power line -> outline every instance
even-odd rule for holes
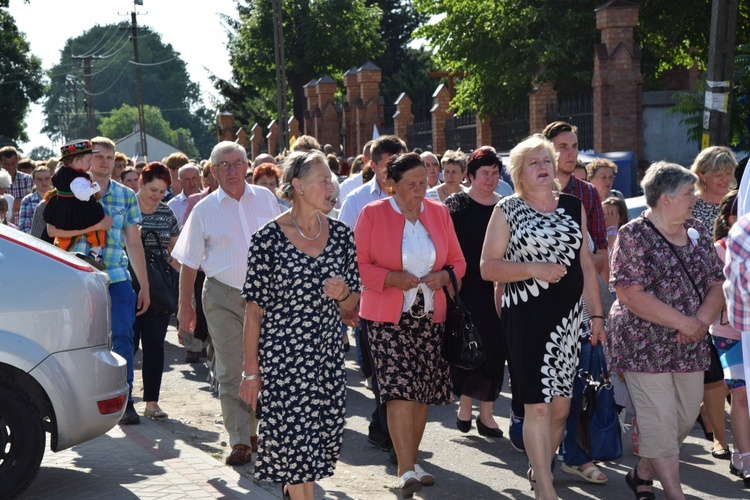
[[[165,64],[174,60],[179,59],[176,56],[171,58],[170,59],[159,62],[153,63],[146,63],[136,62],[132,60],[127,61],[130,62],[128,63],[138,66],[156,66],[160,65]]]
[[[127,68],[129,66],[126,64],[124,64],[122,69],[118,76],[116,78],[111,84],[111,85],[104,90],[104,91],[96,93],[92,93],[85,90],[84,91],[85,94],[89,96],[93,96],[94,97],[102,95],[109,91],[115,84],[119,79]]]
[[[94,44],[93,48],[83,54],[82,53],[82,57],[86,57],[94,54],[99,48],[99,44],[103,47],[116,35],[114,33],[105,43],[101,44],[102,40],[109,34],[113,27],[118,27],[115,25],[110,25],[107,30],[98,41]]]

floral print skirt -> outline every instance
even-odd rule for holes
[[[377,379],[381,401],[386,402],[390,400],[407,400],[432,405],[444,405],[452,402],[449,365],[441,356],[441,346],[444,327],[442,323],[432,323],[433,313],[424,314],[424,298],[419,292],[411,310],[402,314],[398,324],[372,321],[368,321],[368,338],[374,366],[374,375]]]

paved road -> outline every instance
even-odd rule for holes
[[[20,498],[24,500],[54,498],[121,499],[244,498],[267,499],[280,497],[277,486],[252,482],[252,466],[231,469],[185,440],[184,427],[173,433],[172,427],[145,420],[140,426],[115,428],[104,436],[57,454],[47,451],[38,478]],[[494,440],[478,436],[475,426],[470,434],[462,434],[455,429],[456,405],[432,408],[419,459],[422,466],[436,476],[436,486],[422,490],[414,498],[467,500],[475,499],[534,498],[525,477],[527,462],[524,455],[513,450],[507,439]],[[347,374],[349,385],[345,439],[341,459],[334,476],[320,482],[316,489],[316,498],[337,499],[400,499],[396,484],[396,468],[387,462],[387,455],[366,443],[367,419],[373,408],[372,394],[366,388],[356,366],[353,349],[348,355]],[[691,499],[733,499],[750,498],[750,490],[742,489],[742,483],[728,473],[728,462],[711,458],[709,443],[700,437],[701,431],[697,426],[683,448],[681,470],[686,493]],[[558,494],[564,499],[600,498],[627,499],[633,497],[623,478],[636,462],[628,441],[622,459],[617,462],[602,464],[602,470],[611,478],[607,485],[592,485],[556,470],[555,483]],[[183,377],[185,366],[180,363],[184,356],[176,344],[176,332],[171,328],[168,336],[166,377]],[[495,406],[498,421],[505,432],[508,426],[509,395],[504,391]],[[207,398],[203,377],[187,377],[185,394]],[[215,412],[220,412],[217,400],[205,399],[205,404],[215,404]],[[657,483],[657,498],[665,498]],[[211,432],[221,428],[212,421]]]

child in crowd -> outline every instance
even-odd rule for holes
[[[50,191],[45,198],[47,202],[44,213],[44,221],[60,230],[81,230],[95,225],[104,219],[104,212],[95,195],[101,190],[97,182],[92,182],[88,172],[91,166],[92,155],[94,152],[91,141],[79,139],[64,145],[61,149],[60,161],[62,165],[51,179],[55,189]],[[92,245],[88,255],[77,255],[101,270],[105,269],[100,255],[106,240],[106,231],[98,230],[82,235]],[[55,237],[55,245],[65,250],[70,249],[80,236],[72,238],[62,237]]]

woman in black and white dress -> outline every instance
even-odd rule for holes
[[[259,412],[260,424],[255,479],[281,483],[286,498],[312,500],[314,481],[333,475],[343,438],[345,410],[345,374],[341,324],[342,318],[353,326],[355,322],[360,285],[353,234],[349,227],[324,215],[330,208],[334,190],[329,169],[321,152],[292,153],[286,160],[280,189],[282,198],[292,202],[292,209],[265,225],[253,235],[249,251],[247,276],[242,295],[248,302],[245,315],[243,379],[240,388],[240,396]]]
[[[501,325],[507,340],[508,361],[514,395],[525,406],[524,441],[531,465],[528,475],[538,498],[557,498],[552,482],[550,464],[562,439],[567,418],[580,345],[579,332],[582,316],[582,293],[591,312],[592,344],[604,340],[604,325],[599,289],[591,253],[587,251],[587,234],[585,212],[579,199],[558,192],[555,179],[555,152],[553,144],[540,135],[535,135],[517,145],[511,152],[509,173],[515,185],[516,194],[503,199],[496,207],[488,226],[480,266],[483,279],[505,283],[502,302]]]

